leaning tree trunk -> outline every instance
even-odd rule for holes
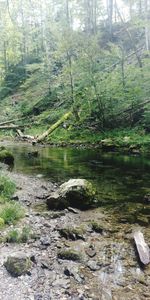
[[[69,119],[72,114],[72,112],[69,112],[67,113],[59,120],[54,124],[46,131],[36,139],[36,142],[40,142],[42,141],[56,129],[63,123],[68,119]]]

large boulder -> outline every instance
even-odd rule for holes
[[[22,255],[20,256],[9,256],[4,264],[4,265],[9,273],[14,277],[17,277],[25,274],[29,272],[31,268],[32,263],[29,257],[27,257]]]
[[[47,200],[47,204],[50,209],[63,209],[69,207],[69,206],[82,209],[85,209],[89,207],[94,204],[95,196],[95,190],[90,182],[84,179],[71,179],[67,182],[66,182],[59,187],[58,190],[50,195]]]

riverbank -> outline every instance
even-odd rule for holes
[[[1,259],[0,264],[0,279],[1,283],[0,298],[7,300],[15,299],[20,300],[34,299],[37,300],[59,299],[70,300],[76,299],[107,300],[126,300],[137,299],[135,300],[149,299],[150,273],[150,267],[141,268],[133,243],[132,231],[138,224],[121,223],[112,211],[107,210],[103,207],[87,211],[83,211],[67,209],[60,211],[48,211],[45,202],[46,196],[56,189],[56,185],[38,178],[5,171],[5,174],[17,184],[16,198],[24,207],[26,211],[25,218],[18,223],[1,231],[1,235],[5,236],[11,230],[20,229],[26,226],[30,229],[31,234],[25,243],[12,243],[4,242],[0,244]],[[12,254],[16,256],[23,254],[32,258],[32,267],[29,273],[17,278],[13,278],[6,270],[3,264],[7,257]],[[141,229],[144,234],[146,241],[150,244],[150,229],[142,225]],[[66,228],[70,230],[70,235],[65,235]],[[76,253],[76,261],[72,256],[71,252]]]
[[[44,145],[54,147],[68,147],[86,149],[98,149],[104,152],[116,152],[124,154],[132,154],[136,155],[145,154],[150,154],[150,134],[145,132],[142,128],[138,129],[125,129],[108,131],[99,133],[94,131],[88,130],[76,130],[78,129],[66,130],[59,127],[55,132],[50,135],[44,142],[38,145]],[[10,141],[16,141],[20,142],[21,140],[19,137],[13,136],[8,136],[2,135],[0,138],[1,142],[6,141],[6,145]],[[36,128],[32,128],[27,130],[27,134],[35,136],[40,133],[40,128]],[[22,138],[22,141],[32,143],[32,140],[25,141]]]

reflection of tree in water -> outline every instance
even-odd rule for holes
[[[141,201],[149,189],[148,183],[150,178],[149,171],[150,167],[149,166],[150,162],[148,158],[123,155],[106,153],[102,153],[97,150],[66,149],[45,147],[34,148],[34,150],[38,150],[39,154],[37,157],[28,157],[27,153],[33,151],[31,146],[20,145],[16,147],[14,146],[10,147],[15,157],[15,165],[14,167],[15,171],[20,171],[24,173],[35,175],[42,174],[51,181],[55,181],[61,183],[71,178],[84,178],[92,181],[96,185],[98,192],[98,199],[103,203],[121,203],[125,201]]]

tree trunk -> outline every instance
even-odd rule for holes
[[[59,120],[54,124],[46,131],[41,135],[39,136],[38,137],[36,141],[36,142],[40,142],[42,141],[56,129],[65,121],[71,117],[72,113],[73,112],[69,112],[67,113]]]
[[[108,14],[109,28],[110,39],[112,39],[112,30],[113,16],[113,0],[107,0],[107,8]]]
[[[125,23],[118,7],[116,3],[116,9],[119,17],[122,23],[123,24],[127,34],[130,40],[131,44],[132,47],[135,53],[139,66],[140,69],[142,69],[143,65],[142,66],[142,61],[138,53],[136,45],[132,36],[128,28],[127,27],[126,23]]]
[[[149,24],[149,16],[148,5],[148,1],[146,0],[144,0],[144,9],[145,13],[144,11],[145,17],[145,38],[146,50],[149,51],[150,49],[150,39]]]

